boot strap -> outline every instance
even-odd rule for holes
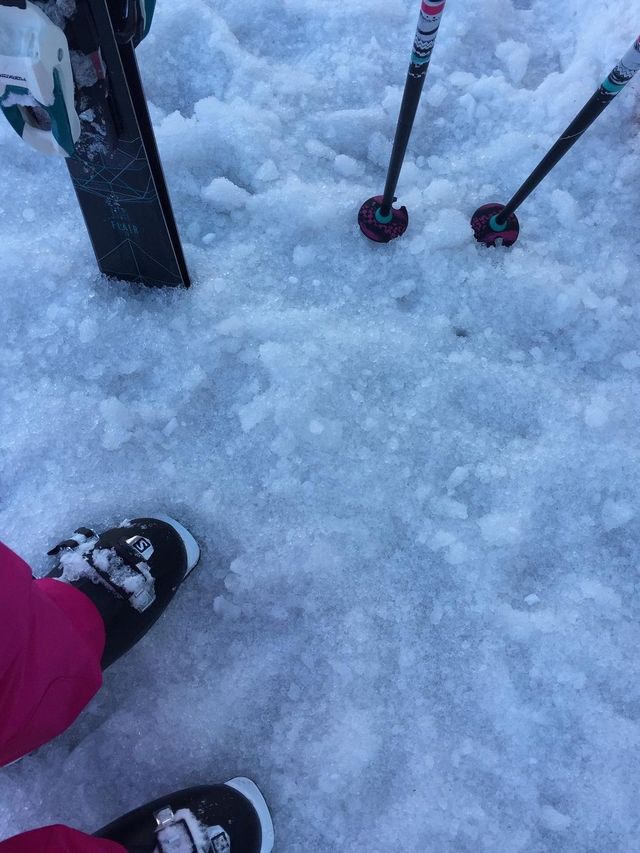
[[[157,853],[231,853],[230,837],[223,828],[219,826],[209,827],[203,830],[194,815],[187,809],[182,809],[175,813],[169,806],[154,814],[157,824],[156,832],[157,846]]]
[[[114,551],[122,564],[118,567],[109,566],[108,568],[100,566],[101,558],[101,550],[95,550],[87,554],[87,559],[104,584],[108,586],[115,595],[126,600],[139,612],[143,612],[155,602],[155,589],[154,580],[147,562],[142,556],[150,556],[153,552],[153,546],[145,537],[136,536],[118,543],[110,549],[105,549],[108,555]]]

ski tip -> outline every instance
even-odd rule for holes
[[[224,783],[229,787],[233,788],[243,795],[252,805],[257,813],[261,828],[262,841],[260,851],[260,853],[271,853],[275,840],[273,824],[267,804],[261,792],[255,783],[251,780],[245,777],[236,777]]]
[[[503,225],[495,221],[497,216],[505,209],[505,205],[497,203],[490,203],[482,206],[476,210],[471,219],[471,226],[476,240],[486,246],[512,246],[518,239],[520,227],[519,222],[515,214],[511,214]]]
[[[368,239],[378,243],[387,243],[403,234],[407,230],[409,218],[406,207],[392,208],[387,216],[380,214],[383,196],[376,196],[367,200],[360,209],[358,216],[358,223],[362,232]]]

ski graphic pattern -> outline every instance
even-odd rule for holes
[[[106,199],[117,197],[120,203],[133,204],[146,204],[155,200],[155,188],[148,172],[144,147],[139,139],[129,141],[123,140],[118,144],[116,157],[110,152],[108,157],[101,153],[96,153],[91,161],[83,159],[84,173],[75,180],[76,188],[91,195]],[[132,233],[138,233],[135,228]],[[114,166],[114,159],[118,165]]]

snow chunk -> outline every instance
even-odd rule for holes
[[[471,553],[465,544],[461,542],[455,542],[449,549],[445,556],[446,562],[455,566],[460,565],[468,561],[471,557]]]
[[[278,169],[273,160],[269,159],[262,164],[255,174],[255,178],[260,181],[267,182],[271,182],[277,180],[280,174]]]
[[[427,87],[427,90],[424,97],[427,103],[431,106],[437,108],[443,103],[447,96],[448,92],[446,87],[441,82],[437,81],[432,85]]]
[[[453,208],[441,208],[436,216],[428,221],[423,233],[431,236],[436,242],[440,249],[467,246],[469,237],[469,223],[468,216]]]
[[[514,84],[519,84],[525,76],[531,57],[531,51],[528,45],[522,42],[518,42],[513,40],[507,40],[496,47],[495,54],[504,64],[508,74]]]
[[[593,428],[599,428],[605,426],[609,420],[609,415],[614,405],[600,395],[593,395],[590,402],[585,408],[584,419],[587,426]]]
[[[458,519],[468,519],[468,510],[466,505],[451,498],[445,497],[440,498],[434,498],[431,502],[431,506],[434,513],[439,516]]]
[[[82,344],[87,344],[96,338],[98,330],[96,320],[92,317],[85,317],[80,323],[78,329],[78,335],[79,339]]]
[[[237,619],[241,614],[241,607],[239,606],[223,595],[219,595],[214,598],[213,605],[213,610],[216,616],[229,619]]]
[[[635,515],[635,510],[629,502],[623,500],[615,501],[611,499],[606,499],[602,508],[602,519],[605,530],[609,531],[625,526]]]
[[[251,196],[248,191],[236,185],[225,177],[219,177],[212,180],[210,184],[202,190],[201,194],[203,199],[210,203],[213,208],[218,212],[226,213],[243,208]]]
[[[622,600],[620,595],[610,587],[593,578],[585,577],[580,580],[579,584],[580,590],[583,596],[596,602],[601,608],[619,610],[622,605]]]
[[[105,422],[105,429],[102,441],[103,447],[108,450],[117,450],[127,441],[131,438],[131,431],[134,421],[133,415],[128,406],[115,397],[110,397],[100,403],[99,410]]]
[[[316,255],[316,249],[312,246],[297,245],[293,251],[293,261],[296,266],[302,268],[310,265],[314,262]]]
[[[516,544],[521,538],[520,518],[514,514],[502,512],[493,512],[478,520],[482,537],[489,545],[496,546],[504,546]]]
[[[168,437],[172,435],[178,427],[178,421],[176,417],[172,417],[165,426],[162,431],[165,436]]]
[[[353,158],[343,154],[340,154],[335,157],[334,166],[337,172],[344,177],[356,177],[362,175],[364,172],[364,165]]]
[[[239,409],[238,413],[243,431],[248,432],[267,417],[272,407],[266,395],[259,395],[250,402]]]
[[[438,530],[430,541],[429,546],[432,550],[436,551],[446,547],[450,546],[456,542],[456,537],[450,532],[443,530]]]
[[[555,189],[551,194],[551,205],[555,210],[560,221],[567,226],[580,221],[580,209],[574,197],[566,191],[561,189]]]
[[[640,368],[640,354],[637,350],[633,350],[618,356],[618,361],[625,370],[631,371]]]
[[[542,807],[540,815],[542,822],[546,828],[552,831],[559,832],[566,830],[571,823],[571,818],[568,816],[558,811],[550,805],[546,805]]]
[[[432,625],[437,625],[441,622],[444,615],[444,607],[440,601],[436,600],[434,602],[432,610],[430,616],[430,621]]]
[[[466,466],[457,466],[455,469],[447,480],[447,490],[450,492],[454,491],[457,487],[467,480],[469,473],[469,468]]]

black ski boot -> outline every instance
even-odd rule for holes
[[[72,538],[59,543],[48,554],[58,557],[57,566],[47,575],[69,583],[87,595],[99,610],[106,627],[106,644],[101,663],[104,670],[136,644],[155,622],[170,602],[177,588],[198,562],[200,554],[199,546],[191,534],[179,523],[170,517],[161,515],[153,518],[136,518],[100,535],[87,528],[79,528]]]
[[[131,853],[237,853],[270,853],[273,847],[274,835],[271,817],[266,803],[255,783],[245,777],[237,777],[224,784],[196,787],[179,791],[156,800],[129,813],[96,832],[95,836],[119,843]]]

